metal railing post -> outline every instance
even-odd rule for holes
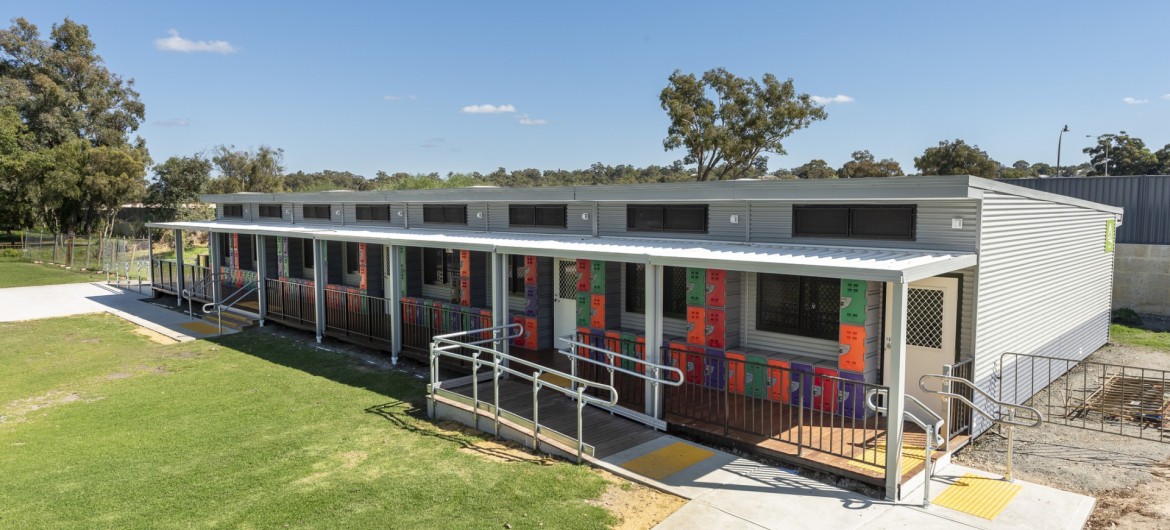
[[[583,426],[584,394],[584,387],[578,387],[577,406],[577,459],[578,463],[583,462],[584,442]]]
[[[543,372],[538,370],[533,373],[533,380],[532,403],[533,408],[532,412],[533,420],[533,450],[539,452],[539,424],[538,419],[539,415],[538,398],[538,394],[540,387],[540,377]]]

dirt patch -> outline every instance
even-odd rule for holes
[[[464,453],[476,455],[491,461],[508,463],[513,462],[552,463],[551,458],[544,455],[535,454],[525,447],[517,443],[504,440],[484,440],[479,442],[461,447],[457,450]]]
[[[342,463],[342,467],[346,469],[352,469],[368,458],[368,454],[364,451],[349,451],[338,455],[338,457]]]
[[[142,327],[135,327],[133,332],[148,339],[152,342],[165,345],[178,343],[178,341],[155,331]]]
[[[38,396],[11,401],[0,414],[0,424],[23,421],[28,414],[43,409],[59,405],[81,401],[81,395],[76,392],[52,391]]]
[[[114,372],[116,373],[109,374],[104,377],[105,380],[116,380],[125,379],[133,376],[133,374],[126,372]]]
[[[1099,498],[1087,528],[1170,528],[1170,505],[1164,500],[1170,497],[1170,444],[1157,440],[1158,436],[1145,436],[1152,439],[1141,439],[1046,422],[1040,428],[1015,428],[1013,452],[1013,473],[1016,478]],[[1007,447],[1006,438],[997,432],[988,432],[954,456],[955,463],[1002,474],[1005,469]],[[1111,344],[1093,353],[1087,361],[1160,369],[1170,369],[1170,354],[1147,347]],[[1064,384],[1059,380],[1053,387]]]
[[[604,470],[597,469],[593,470],[607,481],[607,486],[600,498],[589,503],[604,508],[621,521],[613,528],[621,530],[636,530],[653,528],[683,506],[688,500],[646,486],[628,481]]]

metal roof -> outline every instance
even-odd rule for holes
[[[976,254],[948,251],[878,249],[877,248],[644,239],[635,238],[471,232],[447,232],[423,229],[395,229],[359,230],[304,227],[288,227],[212,222],[147,223],[152,228],[210,231],[309,238],[313,239],[461,249],[575,259],[583,258],[673,266],[720,268],[742,271],[899,282],[909,282],[972,266],[978,262]]]

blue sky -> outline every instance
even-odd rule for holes
[[[1089,135],[1125,130],[1155,149],[1170,142],[1170,44],[1164,33],[1170,2],[932,2],[478,2],[346,3],[336,2],[30,2],[4,11],[39,25],[43,34],[66,16],[87,25],[109,69],[136,81],[148,114],[140,130],[155,160],[203,151],[221,143],[249,149],[263,144],[283,148],[289,171],[346,170],[372,177],[377,170],[438,173],[530,168],[583,168],[593,164],[670,164],[684,153],[661,148],[668,121],[656,98],[674,69],[698,73],[721,65],[739,76],[794,78],[798,91],[824,97],[845,96],[852,101],[827,103],[829,118],[788,138],[786,156],[771,156],[770,168],[793,167],[818,157],[838,168],[854,150],[867,149],[879,158],[893,157],[912,173],[914,156],[943,139],[963,138],[1007,165],[1019,159],[1055,164],[1058,131],[1067,122],[1062,162],[1081,163]]]

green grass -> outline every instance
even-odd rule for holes
[[[1110,330],[1111,341],[1122,344],[1135,345],[1148,347],[1168,352],[1170,352],[1170,333],[1166,332],[1157,332],[1116,324],[1112,324]]]
[[[184,262],[194,262],[195,256],[206,255],[209,253],[209,247],[203,246],[197,246],[195,247],[188,247],[184,248]],[[169,250],[167,251],[155,252],[154,257],[160,259],[175,259],[175,250]]]
[[[104,279],[106,275],[65,269],[52,265],[35,264],[25,261],[20,258],[0,257],[0,288],[45,285],[98,281]]]
[[[0,494],[0,528],[163,528],[216,527],[269,528],[490,528],[599,528],[615,522],[607,512],[586,502],[602,493],[605,481],[586,467],[563,463],[493,462],[458,450],[479,438],[441,429],[425,420],[421,411],[424,383],[407,375],[376,370],[338,354],[316,350],[256,330],[209,341],[159,346],[131,332],[131,325],[107,314],[0,324]]]

